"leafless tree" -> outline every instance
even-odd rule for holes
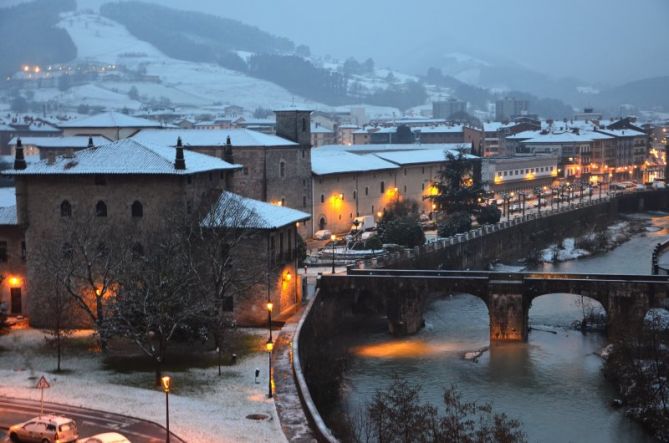
[[[31,256],[36,268],[45,271],[37,278],[44,278],[47,284],[55,284],[66,293],[83,312],[98,333],[101,347],[105,349],[108,338],[104,333],[108,301],[118,285],[117,278],[128,259],[129,251],[125,233],[109,224],[92,217],[88,218],[64,220],[48,238],[42,239],[40,246]]]
[[[105,333],[110,336],[120,336],[130,339],[148,357],[155,363],[156,383],[159,384],[169,345],[178,334],[192,335],[199,333],[199,325],[202,317],[207,314],[208,306],[198,290],[191,257],[184,237],[189,234],[184,229],[184,225],[168,225],[147,238],[145,251],[141,255],[138,250],[120,275],[118,288],[110,299],[109,308],[110,315],[105,325]]]
[[[261,220],[256,212],[246,206],[242,200],[233,194],[225,193],[217,200],[203,217],[196,216],[191,222],[191,234],[188,238],[188,246],[192,255],[193,270],[198,290],[209,307],[204,317],[209,331],[213,338],[218,353],[219,367],[219,375],[221,375],[220,361],[225,329],[233,324],[232,313],[235,300],[265,278],[266,267],[264,261],[258,259],[257,248],[259,241]]]
[[[44,297],[39,299],[36,306],[45,316],[45,321],[43,329],[47,332],[46,342],[56,350],[57,358],[56,372],[62,372],[61,363],[64,340],[71,335],[75,330],[68,328],[68,323],[76,314],[76,307],[71,297],[66,293],[61,281],[54,277],[52,288],[48,297]]]
[[[490,405],[486,403],[481,404],[463,401],[461,395],[452,387],[443,393],[443,414],[435,406],[421,401],[420,397],[421,389],[420,385],[411,385],[405,379],[395,378],[387,389],[376,393],[372,401],[368,405],[364,420],[368,421],[367,425],[358,421],[354,428],[358,432],[355,437],[356,441],[389,443],[430,442],[474,443],[484,442],[499,443],[517,443],[526,441],[526,437],[517,420],[512,419],[501,413],[495,413]]]

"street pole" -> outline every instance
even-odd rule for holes
[[[331,235],[332,247],[332,274],[336,273],[335,272],[335,243],[336,237],[333,233],[333,235]]]
[[[162,388],[165,393],[166,405],[166,443],[170,443],[170,435],[169,412],[169,393],[171,386],[171,377],[167,376],[163,376],[161,379],[161,384]]]
[[[166,443],[170,443],[170,435],[169,414],[169,392],[167,391],[165,392],[166,404]]]
[[[268,353],[268,370],[269,368],[268,375],[268,398],[273,398],[272,381],[272,364],[271,357],[272,359],[273,342],[271,338],[270,338],[266,344],[266,349]]]

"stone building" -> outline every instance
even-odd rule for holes
[[[354,218],[358,216],[373,215],[377,220],[381,218],[385,209],[397,201],[408,199],[418,202],[422,207],[422,212],[428,215],[432,212],[432,203],[424,198],[435,193],[434,183],[439,179],[441,170],[447,165],[446,155],[447,151],[454,153],[464,145],[412,145],[401,144],[397,145],[387,145],[331,146],[312,149],[313,191],[313,218],[314,230],[327,229],[336,233],[343,233],[350,230]]]
[[[242,166],[185,149],[179,142],[176,147],[138,142],[131,138],[49,159],[26,165],[22,149],[17,149],[14,168],[2,173],[14,177],[16,184],[16,227],[24,233],[27,264],[23,288],[29,286],[30,296],[22,308],[24,314],[29,315],[32,324],[39,325],[44,321],[37,308],[40,298],[48,296],[50,288],[46,273],[35,260],[31,261],[31,251],[40,251],[40,245],[55,239],[68,223],[76,222],[94,228],[99,225],[102,233],[105,227],[114,227],[116,233],[123,232],[141,246],[143,239],[162,228],[168,217],[174,214],[198,214],[210,207],[224,193],[234,171],[239,170]],[[303,222],[309,214],[273,206],[275,221],[270,230],[291,239],[284,247],[294,249],[292,245],[296,240],[296,217]],[[274,280],[283,278],[289,264],[295,276],[294,264],[283,261],[281,269],[273,267],[266,281],[272,287],[271,295],[280,310],[289,309],[287,298],[275,289]],[[256,298],[252,294],[234,307],[239,313],[254,309],[246,303]],[[258,260],[263,260],[264,243],[259,249]],[[102,238],[100,243],[113,242],[114,238]],[[261,204],[246,198],[247,205]],[[279,222],[287,219],[285,226]]]
[[[0,303],[4,304],[9,315],[23,315],[27,302],[26,293],[26,252],[23,228],[17,223],[16,206],[0,207],[0,274],[2,278],[0,285]]]
[[[186,149],[243,165],[243,169],[232,178],[231,189],[246,197],[311,213],[311,148],[310,111],[291,109],[276,111],[277,119],[276,136],[245,129],[191,130],[143,130],[132,138],[143,143],[154,143],[165,146],[174,146],[177,137],[181,138]],[[301,233],[306,236],[311,230],[311,222],[309,221],[301,227]]]

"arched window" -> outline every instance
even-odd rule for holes
[[[72,211],[71,205],[68,200],[64,200],[60,205],[60,209],[61,217],[71,217]]]
[[[285,178],[286,174],[286,162],[282,160],[281,162],[280,160],[280,176],[281,178]]]
[[[143,208],[142,204],[138,201],[136,201],[132,204],[131,209],[131,214],[133,218],[139,218],[143,217]]]
[[[98,201],[96,205],[96,216],[99,217],[107,217],[107,208],[106,204],[102,201]]]
[[[322,204],[323,202],[324,204],[324,194],[321,194],[320,200]]]

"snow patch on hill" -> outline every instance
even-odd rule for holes
[[[105,89],[113,94],[106,106],[135,108],[137,103],[129,99],[123,100],[121,91],[127,92],[132,86],[136,86],[141,96],[158,99],[164,97],[179,105],[199,107],[216,103],[240,105],[250,110],[260,107],[283,107],[290,103],[318,109],[328,108],[324,105],[298,97],[273,83],[251,77],[213,64],[188,62],[169,58],[150,44],[137,39],[121,24],[90,12],[75,12],[63,14],[59,26],[69,33],[78,50],[78,62],[92,61],[123,65],[130,69],[144,68],[147,74],[160,77],[161,83],[132,83],[125,86],[114,83],[97,82],[93,89],[99,96]],[[76,91],[72,95],[65,94],[58,97],[67,104],[80,104]],[[119,93],[111,90],[116,89]]]

